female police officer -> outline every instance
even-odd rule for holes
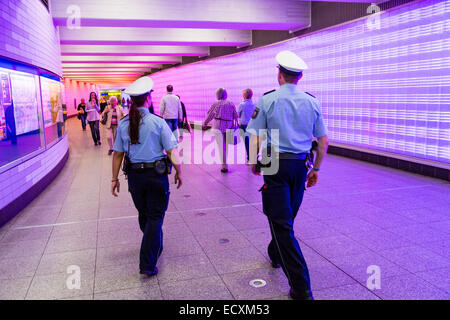
[[[156,265],[163,248],[163,240],[162,227],[164,216],[168,206],[169,197],[168,162],[163,151],[165,150],[176,171],[175,183],[179,189],[182,184],[182,178],[177,151],[177,141],[166,122],[161,118],[148,112],[148,108],[151,101],[150,92],[153,86],[152,78],[145,76],[132,83],[125,91],[131,98],[133,103],[130,108],[129,115],[123,118],[119,123],[114,148],[111,193],[117,197],[116,191],[120,192],[120,185],[118,177],[122,161],[125,155],[125,171],[128,177],[128,186],[134,203],[139,213],[139,222],[143,235],[140,253],[140,273],[149,276],[157,275],[158,270]]]

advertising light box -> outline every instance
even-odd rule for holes
[[[19,135],[39,130],[39,125],[38,106],[36,86],[35,79],[33,75],[22,74],[22,73],[11,72],[10,74],[12,93],[14,108],[14,115],[16,130],[16,135]]]

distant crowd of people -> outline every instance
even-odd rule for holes
[[[227,152],[226,133],[228,129],[241,129],[244,134],[243,138],[245,142],[247,161],[249,160],[249,136],[245,133],[249,122],[255,109],[255,106],[252,100],[253,93],[251,89],[245,89],[243,92],[243,100],[236,109],[235,104],[227,99],[227,91],[223,88],[219,88],[216,92],[217,101],[212,104],[207,113],[205,121],[203,123],[203,128],[206,129],[209,123],[213,122],[212,127],[222,133],[222,135],[216,135],[216,140],[219,146],[220,157],[222,161],[222,167],[221,172],[225,173],[228,172],[227,157]],[[108,142],[109,146],[108,155],[112,154],[119,121],[127,115],[132,103],[130,99],[122,98],[121,104],[116,96],[112,96],[107,100],[102,97],[99,100],[96,92],[91,92],[87,103],[83,97],[78,107],[78,118],[81,122],[82,130],[86,132],[86,126],[89,125],[93,141],[96,146],[101,145],[100,130],[100,122],[109,132]],[[187,116],[186,108],[179,95],[173,93],[173,85],[166,85],[167,94],[162,97],[160,104],[159,116],[163,118],[177,139],[177,141],[182,141],[184,129],[190,132],[191,128]],[[148,109],[151,114],[155,114],[153,103],[151,100],[151,91],[149,97],[150,101]]]

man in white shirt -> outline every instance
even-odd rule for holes
[[[182,117],[182,109],[181,105],[180,100],[177,96],[173,94],[173,86],[168,84],[167,89],[167,94],[161,99],[160,106],[160,114],[165,120],[176,137],[179,137],[176,131],[178,127],[178,121],[181,121]]]

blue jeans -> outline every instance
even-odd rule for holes
[[[170,126],[169,127],[174,135],[177,139],[178,142],[178,136],[177,132],[178,126],[178,119],[165,119],[166,123]]]
[[[245,142],[245,146],[247,158],[247,161],[249,161],[249,139],[250,139],[248,134],[246,133],[247,125],[240,125],[240,129],[244,132],[244,134],[243,138]]]
[[[298,292],[307,292],[311,293],[310,279],[309,272],[298,242],[294,234],[293,226],[303,198],[307,170],[305,166],[305,160],[280,160],[280,167],[277,173],[273,175],[264,175],[264,182],[265,186],[261,189],[262,193],[263,209],[264,213],[268,218],[272,236],[272,240],[269,245],[268,250],[268,254],[272,261],[280,264],[289,281],[290,286]]]
[[[82,129],[85,130],[86,128],[86,120],[87,116],[84,114],[80,114],[80,118],[82,126]]]
[[[143,233],[140,252],[140,271],[154,271],[159,257],[163,249],[163,236],[162,227],[165,214],[168,206],[170,193],[169,188],[168,175],[158,175],[154,169],[141,169],[135,170],[131,169],[128,174],[128,186],[135,206],[139,214],[139,222],[140,228]]]

